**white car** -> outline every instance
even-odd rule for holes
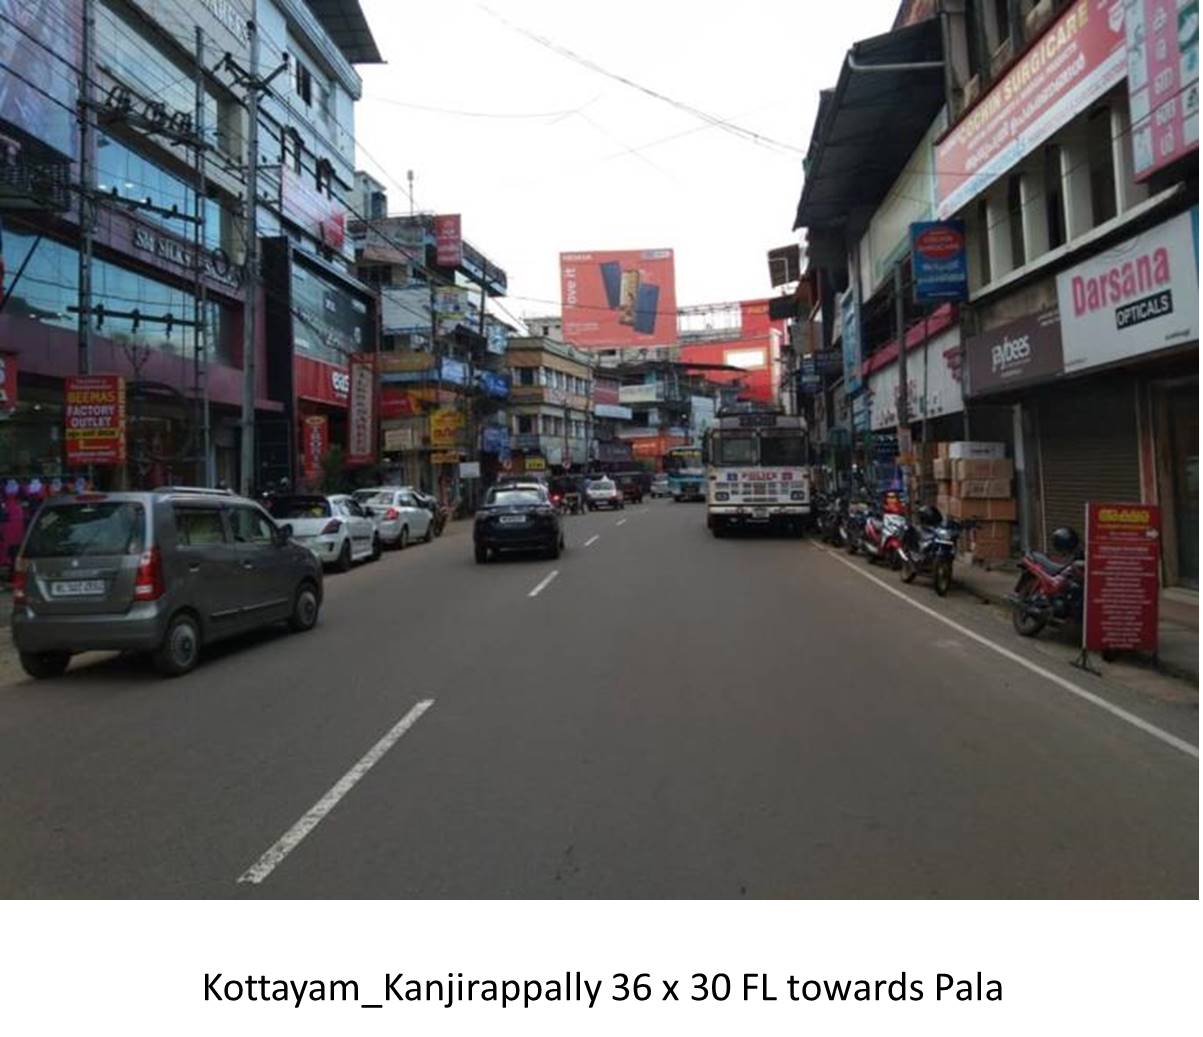
[[[623,496],[614,481],[604,478],[590,481],[586,488],[586,502],[589,509],[594,510],[603,507],[615,509],[622,509],[626,506]]]
[[[346,571],[354,562],[379,559],[381,552],[381,541],[374,518],[350,495],[292,495],[275,498],[270,502],[270,511],[278,523],[292,525],[293,540],[309,548],[324,565],[331,565],[340,571]]]
[[[415,540],[430,541],[433,535],[433,516],[430,510],[422,505],[409,487],[380,487],[372,491],[358,490],[354,496],[375,519],[382,546],[402,549]]]

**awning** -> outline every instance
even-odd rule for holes
[[[805,179],[793,229],[828,226],[844,220],[853,208],[876,207],[885,196],[945,102],[942,44],[939,19],[931,19],[855,43],[846,56],[835,88],[821,93],[819,110],[804,166]]]
[[[384,62],[358,0],[308,0],[308,5],[340,51],[351,64],[376,64]]]

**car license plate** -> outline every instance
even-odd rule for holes
[[[501,524],[510,525],[522,524],[526,522],[526,517],[522,515],[512,515],[510,516],[502,516],[500,519]]]
[[[767,518],[769,513],[767,507],[755,507],[753,510],[753,516],[759,518]]]
[[[63,580],[61,581],[51,581],[50,586],[51,597],[59,597],[97,595],[103,593],[105,585],[103,580]]]

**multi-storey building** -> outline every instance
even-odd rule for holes
[[[541,337],[514,337],[509,340],[506,358],[511,380],[510,428],[514,471],[531,473],[585,467],[591,458],[594,362],[588,353],[564,343]]]

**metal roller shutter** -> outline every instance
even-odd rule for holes
[[[1135,390],[1133,381],[1103,381],[1065,387],[1039,402],[1040,465],[1043,502],[1043,548],[1047,550],[1050,531],[1060,526],[1069,526],[1084,536],[1085,503],[1090,500],[1140,501],[1139,453]]]

